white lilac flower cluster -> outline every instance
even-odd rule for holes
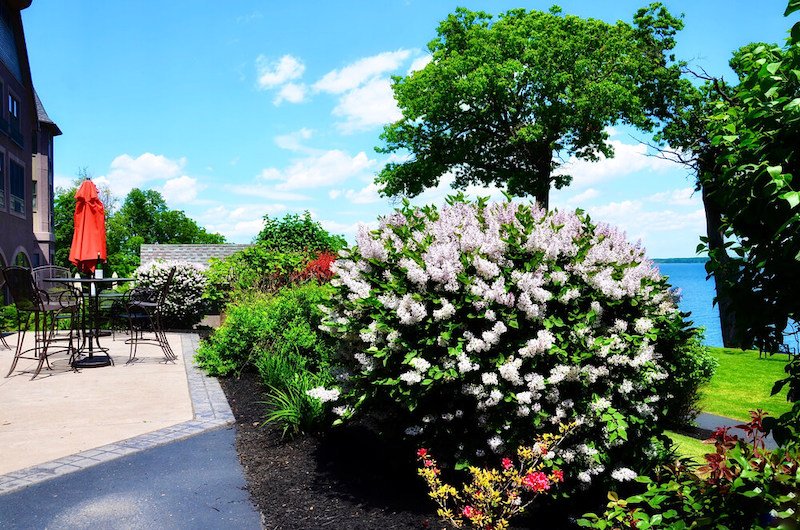
[[[146,263],[137,268],[132,275],[136,281],[136,286],[158,293],[166,281],[170,270],[174,267],[175,273],[168,289],[168,295],[165,301],[165,318],[169,326],[190,328],[202,319],[205,309],[205,303],[203,296],[207,281],[204,271],[205,267],[190,262],[175,260],[160,260]]]
[[[623,234],[607,225],[593,225],[580,214],[557,211],[549,214],[533,205],[510,202],[472,203],[453,197],[444,209],[406,207],[381,219],[378,230],[359,229],[356,246],[342,254],[332,267],[336,292],[330,305],[329,326],[352,344],[352,375],[342,397],[357,411],[363,404],[380,403],[406,434],[441,442],[453,437],[454,451],[461,455],[489,454],[528,440],[534,430],[557,429],[562,422],[581,425],[562,448],[583,483],[606,471],[611,450],[622,453],[648,441],[648,430],[664,412],[658,400],[669,374],[671,349],[661,347],[661,337],[680,316],[665,282],[639,246],[627,242]],[[629,427],[623,440],[605,419],[619,413]],[[626,467],[614,471],[624,481]]]
[[[307,395],[316,399],[324,403],[338,400],[340,395],[340,391],[335,388],[331,389],[327,389],[321,386],[305,391]]]

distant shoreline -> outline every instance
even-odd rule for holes
[[[705,263],[709,261],[709,257],[689,257],[685,258],[656,258],[652,259],[653,262],[658,263]]]

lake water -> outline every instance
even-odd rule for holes
[[[712,304],[715,293],[713,280],[706,281],[705,263],[656,263],[662,275],[667,276],[670,284],[680,289],[682,297],[679,303],[680,310],[684,312],[691,312],[689,319],[693,322],[695,327],[705,327],[705,344],[712,346],[722,346],[722,340],[719,319],[719,312],[717,307]]]

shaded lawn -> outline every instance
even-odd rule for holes
[[[700,409],[705,412],[743,421],[749,420],[749,410],[760,408],[774,416],[779,416],[791,408],[786,399],[786,389],[774,396],[769,395],[776,380],[786,377],[784,369],[788,357],[784,354],[776,354],[770,357],[759,359],[758,352],[753,350],[744,351],[733,349],[710,347],[710,352],[718,360],[719,365],[712,380],[701,389]]]

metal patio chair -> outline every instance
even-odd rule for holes
[[[78,293],[70,289],[65,289],[56,295],[37,288],[30,269],[19,267],[6,267],[2,272],[11,294],[12,301],[17,310],[17,321],[18,341],[11,367],[6,377],[10,376],[15,370],[19,359],[23,358],[39,361],[31,379],[36,379],[45,363],[50,370],[49,356],[63,352],[70,354],[70,365],[75,354],[74,333],[80,309]],[[62,315],[69,315],[69,328],[68,343],[66,347],[58,350],[51,349],[58,321]],[[23,345],[26,334],[33,330],[33,347],[25,349]]]
[[[129,331],[130,335],[126,342],[131,346],[128,363],[135,362],[137,349],[140,343],[156,344],[161,348],[167,361],[174,362],[177,358],[167,339],[163,323],[163,319],[166,301],[176,270],[174,266],[169,272],[166,280],[160,289],[156,290],[139,287],[135,287],[128,292],[124,305],[126,309],[129,325]],[[148,337],[144,333],[152,333],[153,337]]]

